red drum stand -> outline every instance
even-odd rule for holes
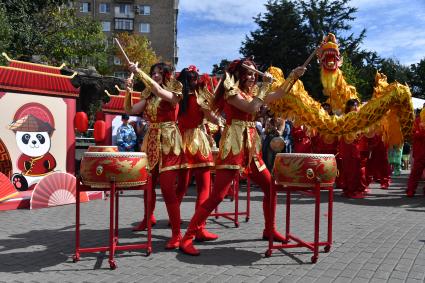
[[[265,254],[266,257],[271,257],[273,249],[280,249],[304,247],[314,252],[311,258],[311,263],[316,263],[319,255],[319,246],[324,246],[324,252],[329,252],[332,244],[332,226],[333,204],[333,186],[321,187],[319,182],[317,182],[310,187],[297,187],[280,185],[275,182],[273,182],[271,186],[271,193],[286,192],[286,216],[285,235],[286,241],[280,245],[274,245],[273,241],[273,237],[269,237],[269,244],[268,249]],[[314,238],[313,242],[308,242],[291,233],[290,229],[291,223],[291,198],[292,194],[297,192],[303,194],[314,196],[315,205],[314,220]],[[328,213],[327,217],[328,223],[327,236],[327,240],[321,243],[319,239],[320,223],[320,195],[321,191],[328,191]],[[272,236],[272,231],[268,234]],[[270,203],[270,212],[272,207]],[[273,229],[271,225],[269,229]]]
[[[249,176],[243,177],[238,173],[233,181],[233,195],[232,197],[234,201],[235,206],[233,212],[219,212],[219,207],[216,208],[214,212],[209,215],[218,219],[219,217],[223,217],[230,220],[234,222],[235,227],[239,227],[239,216],[245,215],[245,221],[248,222],[250,217],[250,181]],[[241,178],[246,178],[247,186],[247,192],[246,211],[239,211],[239,182]],[[212,191],[214,180],[214,176],[212,176],[212,180],[211,184],[210,191]]]
[[[150,255],[152,251],[152,245],[151,222],[149,217],[147,220],[147,242],[137,244],[119,245],[118,242],[119,237],[118,233],[119,231],[118,227],[119,213],[119,200],[120,192],[124,190],[143,190],[147,195],[148,200],[146,209],[149,216],[151,211],[150,202],[152,196],[151,185],[151,179],[149,176],[146,184],[140,186],[121,188],[117,188],[116,184],[113,180],[110,184],[110,188],[95,188],[82,184],[80,176],[77,179],[76,191],[77,189],[76,198],[76,244],[75,253],[73,256],[73,262],[77,262],[80,258],[80,253],[92,253],[109,251],[109,257],[108,261],[111,269],[116,269],[117,265],[114,259],[115,252],[118,250],[127,250],[146,249],[146,256]],[[109,234],[109,246],[101,246],[84,248],[80,247],[80,192],[87,191],[98,191],[102,190],[109,193],[110,199],[110,215]]]

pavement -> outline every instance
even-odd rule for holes
[[[221,237],[217,241],[196,245],[201,251],[201,256],[193,257],[185,255],[176,250],[168,251],[163,248],[170,235],[165,207],[159,193],[155,214],[158,222],[153,229],[153,253],[147,258],[144,251],[119,251],[116,256],[117,270],[109,270],[107,253],[83,254],[79,262],[72,263],[75,241],[75,204],[46,209],[5,211],[0,212],[0,282],[425,282],[425,199],[420,189],[416,198],[407,198],[403,195],[409,173],[404,170],[402,176],[394,178],[389,190],[380,190],[378,184],[371,185],[371,192],[366,199],[347,199],[340,196],[341,191],[335,190],[334,209],[333,241],[330,253],[324,253],[322,248],[317,264],[310,264],[312,253],[304,248],[277,250],[268,259],[264,255],[268,243],[260,239],[264,225],[261,206],[262,194],[257,187],[253,187],[251,198],[251,217],[247,223],[243,216],[238,229],[233,222],[222,218],[209,218],[207,228]],[[82,204],[82,246],[106,245],[108,237],[109,206],[107,201],[98,200]],[[145,236],[146,232],[133,233],[130,228],[139,221],[143,213],[141,191],[127,191],[120,198],[120,243],[135,242]],[[313,201],[311,197],[296,195],[292,205],[293,232],[302,238],[313,239]],[[192,186],[182,205],[183,232],[194,210],[196,191]],[[277,226],[283,232],[283,195],[279,195]],[[322,205],[321,215],[322,223],[321,236],[325,237],[327,206]],[[221,210],[227,210],[233,207],[231,200],[225,200],[220,206]],[[241,197],[242,211],[245,206],[245,190],[242,184]],[[323,193],[321,202],[326,203],[327,198]]]

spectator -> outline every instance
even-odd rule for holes
[[[117,144],[119,151],[126,152],[124,151],[130,152],[135,151],[135,147],[137,139],[136,134],[133,128],[129,123],[129,117],[127,114],[123,114],[122,117],[122,124],[117,130]]]

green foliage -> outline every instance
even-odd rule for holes
[[[160,58],[156,56],[156,55],[152,48],[149,40],[144,36],[139,35],[135,34],[130,34],[125,32],[116,34],[116,38],[117,38],[124,49],[130,61],[139,63],[139,68],[143,70],[144,72],[149,73],[150,67],[155,63],[159,62]],[[119,57],[124,65],[127,64],[124,56],[117,46],[114,47],[112,51],[114,55]]]
[[[101,67],[107,64],[106,43],[106,37],[103,32],[100,23],[93,20],[87,17],[77,17],[74,9],[62,9],[58,10],[53,8],[44,11],[36,16],[39,20],[47,18],[51,19],[42,26],[44,35],[42,43],[43,49],[42,54],[47,61],[66,62],[73,67],[83,67],[90,66]]]
[[[226,59],[222,59],[220,63],[218,64],[214,64],[213,67],[212,74],[215,75],[223,75],[226,69],[231,62],[232,61],[230,61]]]
[[[6,20],[11,27],[10,40],[6,50],[9,55],[14,58],[28,58],[34,55],[40,56],[42,60],[50,64],[55,65],[65,62],[72,67],[81,67],[94,66],[99,69],[103,69],[107,72],[106,38],[99,23],[89,18],[84,17],[80,18],[76,16],[75,10],[64,8],[66,7],[60,6],[69,1],[65,0],[3,0],[2,3],[6,11],[7,17],[0,17],[0,30],[2,20]]]
[[[6,11],[3,6],[4,5],[0,4],[0,53],[2,52],[6,52],[9,45],[10,45],[11,35],[11,28],[8,22]],[[6,60],[3,56],[0,56],[0,63],[4,65]]]
[[[411,87],[412,95],[416,97],[425,98],[425,58],[420,61],[420,62],[416,64],[412,64],[410,67],[411,73],[410,72],[410,77],[408,81],[409,86]]]
[[[304,60],[308,57],[310,44],[307,35],[307,31],[303,25],[301,16],[298,12],[295,5],[292,1],[281,0],[279,1],[268,1],[266,5],[267,11],[263,14],[259,14],[254,20],[259,27],[258,29],[250,33],[250,36],[246,36],[245,40],[242,44],[240,51],[245,57],[255,55],[255,61],[259,64],[261,69],[265,69],[271,65],[279,67],[286,73],[298,65],[302,64]]]

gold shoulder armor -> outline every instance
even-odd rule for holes
[[[206,110],[210,110],[213,102],[214,97],[213,94],[209,91],[207,87],[204,87],[200,89],[199,90],[197,93],[197,101],[198,105],[202,108]]]
[[[238,85],[239,85],[239,81],[235,82],[235,78],[226,72],[225,77],[226,75],[226,77],[223,83],[225,90],[225,97],[226,99],[233,96],[237,95],[240,91]]]
[[[182,90],[183,86],[182,85],[179,81],[174,78],[170,78],[172,79],[167,83],[166,84],[164,88],[165,89],[176,94],[180,97],[182,96]]]

